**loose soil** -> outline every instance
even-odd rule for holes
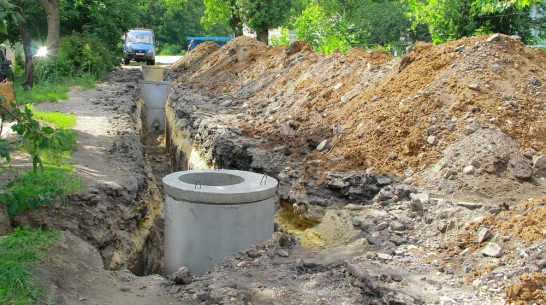
[[[269,242],[227,257],[204,276],[191,278],[191,283],[176,286],[174,277],[133,275],[161,273],[161,177],[171,171],[170,157],[166,152],[164,134],[145,133],[137,111],[138,81],[142,76],[138,69],[118,69],[94,90],[72,90],[70,100],[38,106],[40,110],[74,112],[78,118],[79,149],[72,160],[87,189],[70,197],[70,205],[44,208],[0,220],[0,230],[24,224],[66,230],[53,260],[36,268],[36,279],[48,290],[47,302],[55,304],[498,304],[544,304],[546,176],[543,160],[546,150],[545,51],[525,47],[517,37],[494,35],[468,38],[436,46],[420,43],[404,58],[392,58],[387,52],[352,49],[346,54],[316,55],[306,43],[298,42],[289,47],[269,48],[251,38],[239,37],[221,48],[211,42],[201,44],[165,72],[173,84],[172,99],[178,89],[193,93],[190,103],[198,109],[200,99],[229,119],[221,123],[240,131],[240,136],[257,142],[256,148],[280,153],[291,161],[276,166],[285,169],[275,174],[284,190],[342,188],[355,176],[374,173],[385,180],[369,199],[342,198],[327,205],[302,204],[288,200],[280,203],[276,219],[277,231]],[[316,149],[325,140],[325,149]]]

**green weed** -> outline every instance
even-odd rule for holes
[[[34,114],[34,118],[38,120],[47,122],[54,125],[54,127],[59,128],[67,128],[72,127],[76,125],[76,116],[72,113],[66,114],[58,112],[43,112],[32,109]]]
[[[17,228],[15,232],[8,235],[0,237],[0,304],[33,304],[43,296],[44,292],[43,288],[36,286],[32,281],[32,267],[35,263],[48,260],[52,257],[46,250],[57,244],[61,235],[61,231],[47,231],[39,229],[32,231],[25,228]]]

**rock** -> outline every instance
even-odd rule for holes
[[[390,175],[386,174],[385,175],[377,176],[375,176],[376,180],[379,185],[387,185],[392,183],[392,177]]]
[[[330,149],[331,147],[331,141],[330,139],[326,139],[322,141],[316,148],[317,151],[323,152]]]
[[[221,104],[222,107],[228,107],[232,105],[232,101],[231,100],[227,100],[222,103]]]
[[[246,250],[246,254],[249,255],[247,256],[254,259],[262,256],[262,254],[258,252],[258,250],[254,248],[253,248]]]
[[[397,235],[398,234],[393,234],[388,237],[389,241],[393,243],[397,246],[399,246],[403,244],[406,244],[408,241],[405,237]]]
[[[383,222],[379,224],[375,227],[376,232],[377,231],[381,231],[386,229],[390,226],[389,225],[387,222]]]
[[[482,243],[484,242],[491,237],[491,230],[487,228],[481,228],[478,232],[478,236],[477,241],[478,243]]]
[[[390,152],[386,155],[392,160],[396,160],[398,158],[397,154],[393,152]]]
[[[466,126],[465,126],[463,131],[464,135],[470,135],[475,132],[481,128],[481,123],[477,121],[476,121],[472,123]]]
[[[511,172],[516,178],[526,180],[532,177],[533,173],[533,170],[526,161],[522,158],[519,160],[511,160],[511,169],[510,167]]]
[[[430,145],[434,145],[436,142],[436,136],[432,135],[427,137],[427,141]]]
[[[280,126],[279,130],[282,134],[287,135],[289,135],[293,130],[290,126],[289,124],[284,124]]]
[[[464,51],[464,50],[466,46],[467,45],[463,44],[459,46],[454,49],[455,51],[460,52]]]
[[[283,249],[281,249],[277,251],[277,254],[281,257],[287,257],[289,256],[289,252]]]
[[[489,242],[481,251],[481,253],[485,256],[493,257],[498,258],[502,256],[503,252],[503,248],[497,244],[492,242]]]
[[[430,194],[426,193],[410,193],[410,198],[413,200],[418,200],[423,203],[428,203],[430,200]]]
[[[484,41],[486,42],[490,42],[499,40],[501,36],[500,33],[497,33],[493,34]]]
[[[536,151],[527,151],[523,153],[524,157],[528,159],[532,160],[533,157],[538,154]]]
[[[465,207],[466,208],[472,210],[478,209],[482,207],[483,205],[475,203],[467,202],[457,202],[457,206]]]
[[[369,235],[369,236],[366,237],[366,239],[368,242],[368,243],[377,245],[383,247],[389,247],[394,248],[396,245],[394,243],[387,240]]]
[[[196,296],[199,301],[204,302],[210,299],[210,294],[206,291],[200,291],[196,293]]]
[[[372,276],[366,271],[362,268],[355,264],[347,263],[346,266],[348,273],[357,279],[362,283],[366,285],[366,286],[374,291],[376,290],[376,288],[372,281]]]
[[[273,151],[276,152],[281,152],[290,148],[289,147],[287,144],[284,145],[276,147],[274,147]]]
[[[377,195],[375,199],[379,201],[385,201],[390,199],[394,197],[394,194],[387,189],[388,188],[384,188],[380,190],[380,191]]]
[[[392,221],[389,225],[390,229],[396,231],[402,231],[406,229],[406,225],[400,221],[398,220],[394,220],[396,221]]]
[[[170,276],[169,279],[178,285],[186,285],[191,283],[192,281],[191,273],[188,267],[180,267],[177,271]]]
[[[414,199],[408,203],[408,207],[409,207],[411,211],[416,212],[422,212],[423,210],[423,205],[419,199]]]
[[[391,273],[390,276],[391,277],[393,281],[397,282],[401,282],[403,279],[403,278],[400,274],[396,273]]]
[[[370,232],[375,226],[373,222],[374,221],[369,220],[365,219],[367,220],[361,220],[360,223],[360,227],[362,231],[366,232]]]
[[[475,169],[474,166],[470,165],[466,166],[463,170],[463,173],[468,175],[473,174],[475,173]]]
[[[444,179],[451,180],[455,179],[457,175],[457,171],[453,169],[449,169],[444,172],[443,177]]]
[[[493,64],[491,68],[493,72],[497,72],[500,71],[501,67],[499,65],[495,64]]]
[[[473,82],[469,84],[468,87],[470,89],[475,90],[479,90],[479,84],[475,82]]]
[[[546,169],[546,155],[541,155],[535,158],[534,157],[533,163],[533,167],[540,170],[545,169]]]
[[[380,260],[392,260],[393,258],[393,256],[389,254],[385,253],[380,253],[382,252],[378,253],[377,254],[377,258]]]

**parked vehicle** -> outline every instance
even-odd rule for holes
[[[155,48],[156,44],[154,35],[153,31],[149,29],[139,28],[127,30],[127,33],[123,36],[124,42],[124,50],[125,56],[124,60],[125,64],[129,64],[131,60],[132,61],[141,62],[145,62],[149,65],[155,65]]]

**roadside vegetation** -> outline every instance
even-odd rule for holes
[[[8,305],[15,304],[34,304],[43,298],[44,294],[44,290],[39,285],[35,285],[32,280],[33,271],[32,266],[37,263],[52,259],[54,257],[47,251],[57,244],[61,235],[61,231],[33,230],[29,230],[25,227],[23,228],[17,228],[13,233],[0,237],[0,303]]]

